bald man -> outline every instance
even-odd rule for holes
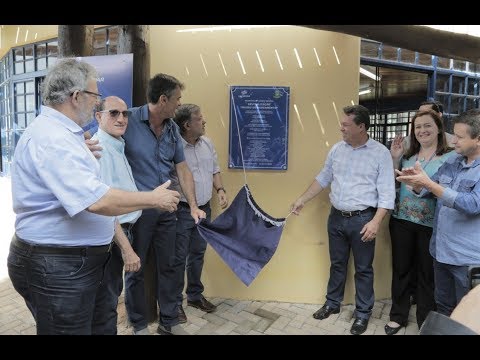
[[[138,191],[132,175],[131,168],[124,154],[124,141],[122,137],[127,127],[129,111],[127,105],[120,97],[110,96],[101,100],[97,106],[95,116],[99,126],[98,132],[93,135],[92,139],[98,139],[103,146],[102,157],[98,159],[100,164],[102,181],[110,186],[124,190],[134,192]],[[140,259],[131,247],[131,229],[143,211],[135,211],[117,217],[115,227],[116,242],[113,246],[111,258],[105,269],[104,279],[102,285],[108,291],[102,292],[107,295],[100,303],[95,313],[97,326],[92,330],[94,334],[99,334],[113,335],[117,333],[117,311],[118,299],[123,289],[123,267],[126,272],[140,270]]]

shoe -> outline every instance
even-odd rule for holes
[[[386,324],[384,328],[386,334],[389,335],[393,335],[397,333],[397,332],[404,326],[400,325],[397,327],[392,327],[387,324]]]
[[[369,319],[356,318],[351,328],[350,333],[353,335],[359,335],[363,333],[367,330],[368,324]]]
[[[178,305],[178,316],[179,324],[182,324],[187,322],[187,317],[182,306],[183,305]]]
[[[133,335],[151,335],[150,331],[149,331],[148,327],[146,327],[140,330],[133,330]]]
[[[322,320],[327,318],[332,314],[337,314],[341,311],[340,310],[339,308],[334,308],[327,305],[325,305],[313,314],[313,317],[318,320]]]
[[[197,308],[205,312],[210,313],[215,311],[217,307],[207,300],[202,295],[200,299],[196,301],[187,300],[187,305],[190,306]]]
[[[159,324],[158,328],[157,329],[157,333],[163,335],[190,335],[187,331],[182,328],[179,324],[172,326],[166,326]]]

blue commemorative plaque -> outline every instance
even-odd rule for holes
[[[288,125],[290,88],[277,86],[230,86],[230,121],[229,144],[229,168],[243,168],[243,163],[246,169],[287,170],[288,160]],[[242,155],[244,160],[242,165]]]

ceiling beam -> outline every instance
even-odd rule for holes
[[[427,54],[436,55],[442,57],[469,61],[480,65],[480,37],[478,37],[430,28],[425,26],[413,25],[300,25],[306,27],[321,30],[337,32],[352,35],[381,42],[391,46],[398,47]]]

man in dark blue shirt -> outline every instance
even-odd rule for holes
[[[172,172],[176,171],[182,191],[191,209],[191,215],[197,224],[199,218],[205,218],[205,212],[199,209],[196,200],[193,178],[185,160],[179,129],[173,119],[177,107],[181,105],[181,95],[184,85],[174,77],[164,74],[157,74],[149,81],[147,93],[148,104],[130,109],[129,125],[124,135],[125,143],[125,153],[132,169],[133,176],[139,191],[148,191],[171,179]],[[179,324],[175,288],[179,280],[172,266],[175,256],[176,216],[172,212],[144,211],[132,228],[133,240],[132,246],[144,265],[149,247],[153,246],[155,254],[157,274],[156,279],[158,304],[160,307],[158,332],[164,334],[187,334]],[[138,272],[125,274],[126,297],[125,301],[129,320],[133,327],[135,334],[148,334],[147,309],[144,288],[144,266]]]

